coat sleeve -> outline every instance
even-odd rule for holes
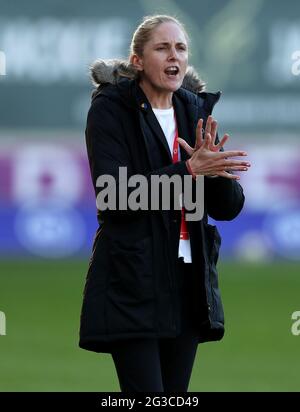
[[[217,221],[226,220],[232,220],[239,214],[243,207],[245,199],[242,186],[237,181],[219,176],[215,177],[211,177],[205,176],[205,185],[204,192],[206,208],[208,215]],[[211,114],[215,105],[219,100],[221,93],[220,91],[216,93],[200,93],[199,97],[203,96],[202,99],[204,109],[206,112],[207,116]],[[216,140],[216,144],[220,141],[217,133]],[[220,151],[225,151],[222,147]]]
[[[105,188],[96,186],[98,177],[105,175],[113,176],[116,188],[116,195],[115,210],[109,209],[101,212],[103,217],[109,213],[113,217],[121,217],[132,218],[137,217],[137,214],[145,213],[144,209],[135,211],[128,209],[123,211],[119,206],[119,186],[128,182],[119,182],[119,167],[126,167],[128,179],[133,174],[132,165],[129,151],[125,140],[121,122],[117,118],[111,102],[99,96],[92,104],[88,113],[85,134],[87,151],[91,175],[96,197]],[[150,172],[144,175],[148,183],[148,191],[151,190],[151,176],[156,175],[160,176],[164,174],[171,176],[178,173],[180,176],[189,175],[189,172],[184,161],[181,161]],[[127,188],[127,199],[130,194],[136,188]]]
[[[232,220],[239,214],[243,207],[245,199],[242,186],[235,180],[234,180],[219,176],[214,178],[205,177],[205,191],[204,193],[207,211],[209,216],[218,221],[222,220],[227,221]],[[216,138],[216,143],[219,143],[218,134]],[[220,151],[225,151],[222,147]]]

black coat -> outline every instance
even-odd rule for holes
[[[177,210],[139,211],[125,210],[108,210],[97,213],[99,224],[95,237],[84,289],[80,323],[80,337],[79,346],[84,349],[99,352],[110,352],[110,341],[133,337],[176,337],[180,331],[176,269],[178,254],[181,212]],[[94,95],[87,119],[86,134],[87,149],[92,179],[96,196],[100,189],[96,187],[96,180],[100,175],[111,174],[117,179],[120,166],[126,166],[128,175],[142,174],[150,181],[151,175],[189,175],[185,162],[189,156],[181,149],[181,161],[173,164],[165,137],[146,97],[136,81],[124,78],[114,83],[102,83]],[[220,340],[224,333],[224,314],[218,284],[217,263],[221,241],[217,227],[207,223],[207,214],[216,220],[232,220],[238,215],[244,204],[243,190],[238,182],[221,177],[205,179],[205,212],[202,220],[187,222],[191,243],[192,265],[196,281],[194,286],[195,304],[199,310],[199,342]],[[180,136],[194,146],[196,125],[200,117],[206,121],[221,93],[194,93],[182,87],[173,94],[173,102]]]

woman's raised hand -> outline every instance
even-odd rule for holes
[[[203,139],[203,119],[199,120],[197,125],[195,147],[193,148],[184,140],[178,137],[178,142],[183,149],[191,156],[188,162],[192,172],[196,175],[215,175],[238,180],[239,176],[227,172],[229,171],[247,171],[250,166],[250,163],[245,161],[228,159],[230,157],[247,156],[247,153],[243,151],[225,151],[219,152],[229,138],[229,134],[225,134],[219,143],[215,144],[215,141],[217,133],[217,121],[211,116],[209,116],[206,123],[206,127],[204,133],[205,135]]]

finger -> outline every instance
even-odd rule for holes
[[[213,118],[210,114],[207,119],[205,130],[205,136],[207,133],[211,133],[211,123],[212,125]]]
[[[216,164],[208,168],[208,171],[213,171],[211,172],[218,171],[229,171],[233,170],[238,171],[248,171],[249,167],[244,165],[223,164],[222,164]]]
[[[225,134],[221,140],[216,146],[216,149],[220,150],[228,140],[229,139],[229,135],[227,134]]]
[[[210,133],[206,133],[205,136],[203,146],[207,149],[209,150],[211,145],[211,137]]]
[[[245,161],[235,160],[232,159],[223,161],[222,162],[225,167],[237,166],[242,167],[251,167],[251,164],[249,162]]]
[[[250,164],[251,163],[232,160],[228,160],[222,161],[224,160],[221,160],[217,161],[213,161],[209,167],[208,166],[208,170],[212,172],[219,171],[228,171],[232,170],[241,171],[247,171],[250,166]]]
[[[191,157],[194,151],[194,149],[190,146],[189,145],[185,140],[179,137],[177,139],[180,146],[181,146]]]
[[[215,120],[213,120],[211,126],[211,130],[212,144],[215,145],[215,141],[217,132],[217,121]]]
[[[244,166],[231,166],[229,167],[225,167],[224,171],[225,170],[229,170],[230,172],[230,170],[239,171],[248,171],[248,167]]]
[[[203,143],[202,129],[203,125],[203,120],[204,119],[200,118],[197,125],[196,132],[196,136],[195,149],[198,149]]]
[[[211,169],[212,172],[231,171],[248,171],[248,167],[242,166],[231,166],[227,165],[229,166],[219,166],[212,168]]]
[[[223,171],[221,172],[215,173],[219,176],[227,178],[234,180],[240,180],[240,176],[231,174],[227,172]]]
[[[232,157],[243,156],[247,156],[247,153],[244,151],[225,151],[223,152],[219,152],[218,154],[221,158]]]

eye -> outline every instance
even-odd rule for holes
[[[166,48],[162,46],[161,46],[156,49],[158,50],[162,50]]]

